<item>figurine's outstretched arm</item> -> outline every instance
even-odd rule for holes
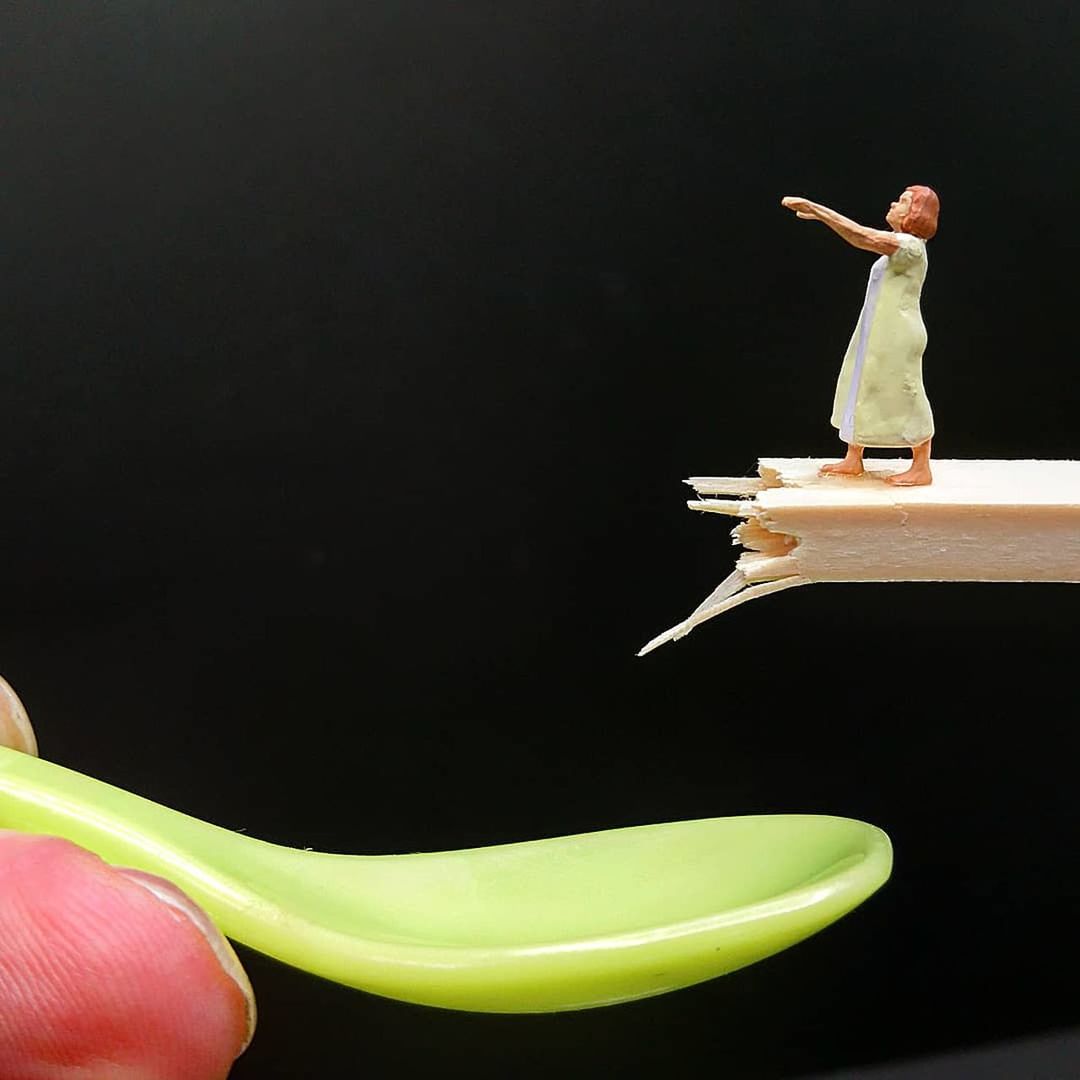
[[[875,252],[880,255],[893,255],[899,248],[900,244],[895,232],[874,229],[861,225],[829,208],[801,197],[787,196],[782,201],[783,206],[796,212],[799,218],[809,220],[818,220],[825,224],[849,243],[859,249]]]

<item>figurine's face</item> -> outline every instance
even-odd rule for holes
[[[899,231],[911,208],[914,194],[909,190],[905,190],[891,205],[886,217],[887,224],[895,231]]]

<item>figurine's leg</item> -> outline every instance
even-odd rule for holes
[[[913,460],[911,468],[904,472],[887,477],[886,482],[901,486],[915,486],[928,485],[932,483],[932,476],[930,468],[930,456],[931,440],[928,440],[912,448]]]
[[[824,474],[845,475],[855,476],[863,474],[863,456],[864,448],[855,444],[849,444],[847,453],[843,461],[821,467],[820,472]]]

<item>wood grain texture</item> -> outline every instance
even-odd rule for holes
[[[906,470],[908,462],[898,459],[866,459],[866,472],[860,477],[821,476],[822,459],[761,459],[758,478],[696,477],[687,481],[701,497],[688,502],[689,508],[740,518],[731,536],[745,548],[732,575],[684,621],[650,641],[641,654],[690,632],[695,626],[742,603],[794,585],[828,581],[955,581],[1080,582],[1080,461],[934,460],[934,484],[921,487],[898,487],[885,482],[886,476]]]

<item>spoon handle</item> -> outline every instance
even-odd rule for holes
[[[0,746],[0,827],[61,837],[94,852],[107,861],[167,876],[214,914],[223,907],[232,907],[243,900],[237,885],[225,870],[245,847],[262,843],[204,822],[131,793],[50,762]]]

